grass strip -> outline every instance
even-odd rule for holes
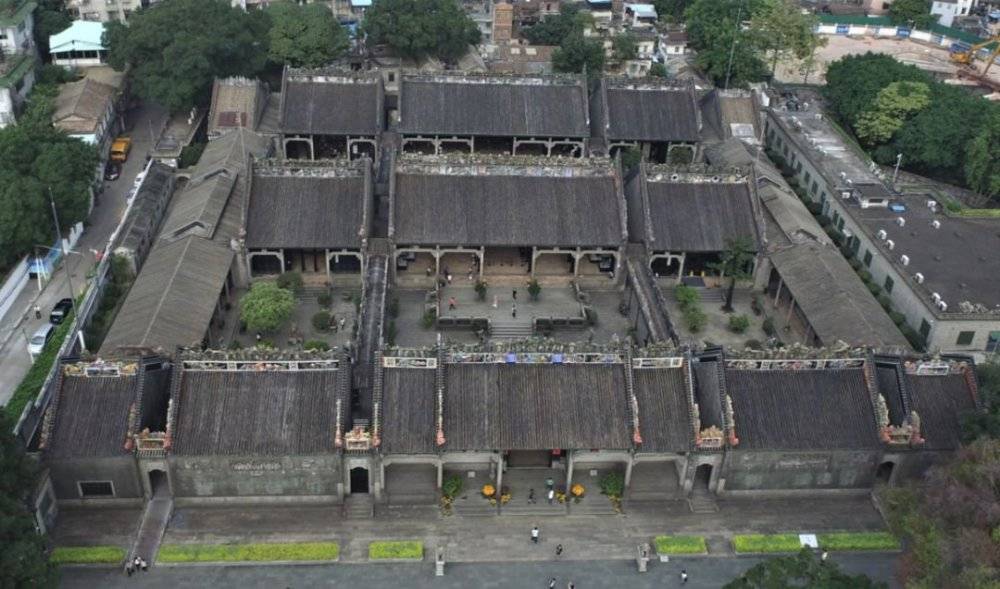
[[[59,350],[69,332],[73,319],[73,312],[68,312],[62,324],[57,327],[51,339],[35,359],[31,367],[16,389],[7,404],[2,410],[10,417],[13,422],[17,421],[28,402],[33,402],[38,395],[58,355]]]
[[[703,554],[707,552],[707,545],[704,537],[698,536],[658,536],[654,538],[654,542],[657,554]]]
[[[125,557],[125,550],[115,546],[93,546],[91,547],[56,547],[49,558],[51,562],[58,565],[67,564],[117,564],[122,563]]]
[[[278,561],[317,561],[336,560],[339,555],[339,544],[332,542],[318,542],[314,543],[272,543],[250,544],[169,544],[162,546],[156,559],[161,562],[181,563],[186,562],[231,562],[244,561],[255,562]]]
[[[844,532],[819,534],[818,539],[820,547],[825,550],[840,551],[867,551],[897,550],[901,547],[899,540],[891,534],[886,532],[862,532],[858,533]]]
[[[380,541],[370,543],[369,548],[369,559],[374,560],[397,559],[408,559],[419,560],[423,558],[423,543],[419,541]]]
[[[749,535],[737,535],[733,537],[733,546],[736,552],[741,553],[767,553],[790,552],[798,552],[801,547],[801,543],[798,534],[778,534],[766,535],[753,534]]]

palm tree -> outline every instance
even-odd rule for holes
[[[732,303],[735,286],[737,281],[750,279],[752,275],[749,269],[755,257],[755,249],[751,240],[743,235],[735,238],[726,240],[726,249],[721,252],[719,261],[708,265],[710,269],[718,271],[721,276],[729,277],[730,281],[726,294],[723,309],[727,313],[733,311]]]

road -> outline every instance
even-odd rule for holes
[[[278,588],[347,587],[383,588],[486,589],[495,588],[544,589],[552,576],[557,579],[557,588],[564,589],[571,580],[578,589],[608,588],[661,589],[680,587],[679,572],[683,569],[689,573],[689,582],[684,587],[717,589],[762,559],[754,557],[694,557],[672,559],[671,563],[652,562],[648,573],[638,574],[634,563],[627,561],[595,561],[471,563],[448,565],[444,578],[435,577],[433,564],[340,564],[305,566],[248,566],[226,567],[209,566],[155,567],[146,573],[128,579],[120,570],[73,568],[63,568],[61,587],[85,589],[96,587],[107,589],[123,588],[178,589],[201,587],[217,589],[256,587]],[[863,573],[898,587],[893,578],[896,556],[888,554],[847,554],[830,557],[852,574]]]
[[[77,295],[83,292],[88,273],[96,264],[96,259],[91,250],[103,250],[109,237],[120,221],[125,209],[127,194],[136,176],[145,167],[145,156],[152,144],[150,129],[159,130],[167,112],[159,107],[142,105],[128,113],[127,128],[132,129],[133,147],[119,179],[107,183],[85,224],[84,232],[75,248],[80,254],[70,254],[64,264],[68,264],[74,289]],[[26,286],[0,325],[0,406],[5,405],[33,363],[27,351],[26,334],[28,338],[38,327],[47,321],[48,312],[57,301],[70,295],[65,271],[61,265],[39,293],[35,280]],[[42,309],[42,319],[36,319],[32,310],[35,303]]]

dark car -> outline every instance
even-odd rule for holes
[[[105,180],[110,181],[114,181],[120,176],[121,172],[121,164],[113,162],[109,162],[106,167],[104,176]]]
[[[53,324],[61,324],[72,309],[73,303],[70,298],[63,298],[55,304],[50,314],[49,321]]]

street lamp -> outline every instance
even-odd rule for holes
[[[896,183],[899,169],[902,160],[903,154],[898,152],[892,181],[894,189]]]

